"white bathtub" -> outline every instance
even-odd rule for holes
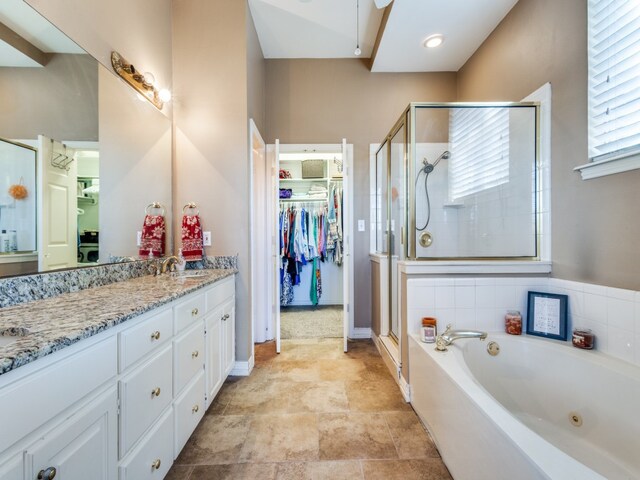
[[[421,343],[417,335],[409,335],[409,371],[412,401],[415,410],[428,427],[450,472],[456,480],[506,479],[511,480],[548,478],[561,480],[618,479],[640,479],[640,368],[593,351],[582,351],[555,341],[531,337],[490,334],[486,341],[471,339],[458,340],[444,353],[435,351],[434,345]],[[490,356],[485,348],[491,340],[498,343],[501,351],[497,356]],[[582,417],[582,426],[573,426],[570,417],[574,412]]]

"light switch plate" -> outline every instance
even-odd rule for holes
[[[365,220],[363,219],[359,219],[358,222],[358,231],[360,232],[364,232],[365,230]]]
[[[140,231],[137,232],[137,237],[136,244],[137,246],[141,246],[141,242],[142,232]]]
[[[211,236],[211,232],[209,231],[204,231],[203,234],[203,246],[211,246],[211,241],[212,243]]]

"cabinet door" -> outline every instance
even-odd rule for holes
[[[233,299],[224,305],[223,310],[224,309],[222,327],[223,325],[223,377],[226,378],[226,377],[234,367],[235,359],[235,300]]]
[[[223,383],[223,375],[222,357],[223,351],[222,339],[223,331],[222,323],[223,309],[218,309],[208,316],[206,323],[206,379],[207,409]]]
[[[67,480],[113,480],[117,478],[117,458],[116,454],[117,444],[117,389],[113,387],[79,411],[73,414],[55,428],[42,435],[39,441],[27,449],[25,458],[27,478],[38,478],[40,472],[47,472],[49,476],[44,478],[53,478],[53,469],[55,469],[55,478]]]
[[[23,480],[24,476],[23,465],[23,456],[21,451],[11,457],[7,460],[1,462],[0,467],[0,479],[5,480]]]

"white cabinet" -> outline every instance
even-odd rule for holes
[[[229,277],[181,299],[88,338],[0,377],[0,480],[31,480],[39,477],[66,480],[130,480],[163,479],[235,363],[235,277]]]
[[[223,328],[222,324],[223,308],[218,308],[208,315],[206,321],[206,404],[208,408],[216,394],[219,390],[223,381]]]
[[[39,478],[50,479],[57,478],[67,480],[112,480],[117,478],[116,464],[117,390],[114,386],[80,410],[71,415],[61,423],[47,432],[25,451],[25,462],[26,478],[32,479]]]

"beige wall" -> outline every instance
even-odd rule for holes
[[[208,255],[239,255],[239,273],[236,278],[236,359],[247,362],[251,353],[250,290],[249,198],[247,56],[247,6],[245,1],[231,0],[173,0],[173,19],[175,160],[174,194],[177,212],[187,201],[194,201],[198,204],[204,229],[212,232],[213,246],[206,249]]]
[[[261,134],[264,133],[266,113],[265,111],[266,95],[266,62],[259,41],[252,17],[249,9],[247,9],[246,21],[247,43],[247,74],[248,116],[253,119]]]
[[[149,102],[139,100],[135,91],[101,65],[99,69],[99,144],[100,154],[99,173],[100,183],[99,212],[100,236],[100,261],[108,261],[108,255],[135,256],[139,253],[136,244],[136,232],[141,231],[146,206],[156,200],[166,207],[165,219],[170,229],[171,225],[172,201],[171,196],[171,121],[163,115]],[[171,232],[167,236],[167,249],[171,249]]]
[[[458,77],[458,100],[463,101],[520,100],[548,81],[552,86],[552,248],[554,277],[631,289],[640,289],[640,256],[637,251],[640,231],[640,169],[584,182],[573,168],[587,162],[587,59],[586,2],[582,0],[521,0],[460,71]]]
[[[354,221],[364,219],[367,225],[367,232],[354,232],[354,267],[356,279],[370,279],[369,244],[369,145],[382,141],[409,102],[416,101],[454,101],[456,96],[456,73],[371,73],[363,61],[356,59],[330,59],[326,60],[267,60],[266,102],[266,142],[273,143],[277,138],[282,143],[339,143],[343,137],[354,146]],[[355,327],[371,327],[371,285],[368,281],[356,281],[354,300]]]
[[[17,68],[3,67],[0,79],[0,137],[10,139],[36,139],[39,134],[63,141],[98,141],[98,63],[89,55],[55,54],[44,68]]]
[[[112,49],[118,51],[141,72],[152,72],[160,88],[171,88],[172,73],[171,32],[171,0],[108,0],[27,0],[28,3],[112,72],[110,57]],[[162,112],[170,116],[171,108],[170,103]]]

